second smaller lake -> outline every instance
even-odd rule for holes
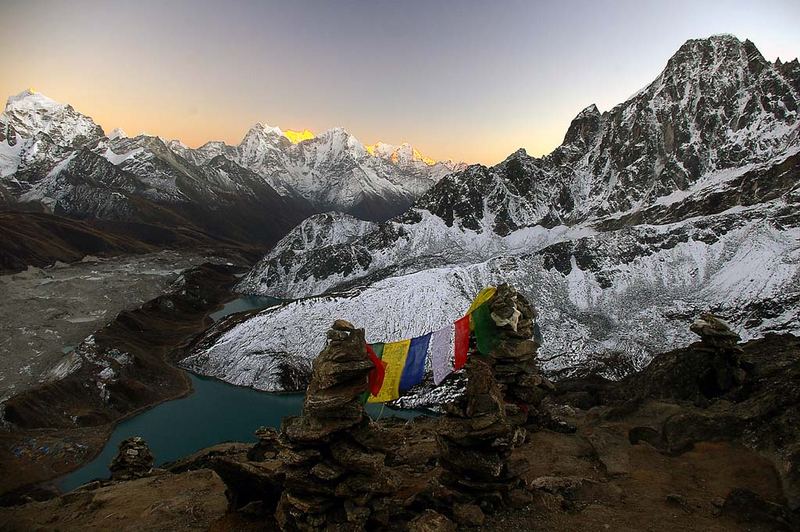
[[[267,296],[242,296],[227,303],[219,310],[209,315],[216,322],[229,315],[250,310],[259,310],[280,304],[282,300]]]

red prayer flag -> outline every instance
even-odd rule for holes
[[[454,370],[459,370],[465,365],[469,346],[470,330],[470,315],[466,315],[455,322]]]
[[[378,358],[371,345],[367,343],[366,346],[367,354],[374,366],[374,367],[370,372],[368,376],[368,382],[371,395],[376,396],[378,395],[382,387],[385,376],[385,370],[386,364],[382,360]]]

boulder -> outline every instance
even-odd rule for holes
[[[452,521],[443,515],[432,510],[427,510],[410,522],[408,528],[409,532],[455,532],[456,528]]]

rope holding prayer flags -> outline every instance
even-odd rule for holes
[[[424,376],[425,364],[431,333],[415,338],[411,340],[405,364],[399,385],[399,391],[405,391],[422,382]]]
[[[395,342],[385,343],[383,349],[382,360],[386,365],[385,375],[382,388],[376,396],[372,396],[367,400],[370,402],[386,402],[399,398],[399,386],[403,371],[411,340],[407,339]]]

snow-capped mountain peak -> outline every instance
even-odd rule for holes
[[[520,149],[492,168],[474,164],[440,180],[405,213],[377,226],[354,230],[349,220],[319,219],[275,247],[296,250],[268,256],[244,277],[239,287],[245,293],[302,299],[231,326],[224,340],[195,355],[200,371],[236,382],[260,386],[257,376],[272,362],[266,352],[308,356],[308,338],[322,338],[332,311],[366,328],[368,337],[382,340],[415,336],[452,320],[483,285],[510,281],[540,309],[545,368],[554,371],[604,357],[638,368],[654,353],[688,343],[687,325],[700,311],[713,310],[748,338],[771,332],[800,332],[800,64],[767,62],[752,43],[726,35],[686,42],[669,60],[657,79],[629,99],[602,114],[593,104],[579,112],[568,128],[563,144],[545,157],[532,157]],[[309,235],[346,235],[333,245],[317,244]],[[389,157],[395,152],[389,145],[372,146],[375,156]],[[288,329],[292,336],[273,334]]]
[[[240,143],[240,146],[253,146],[259,144],[265,144],[271,146],[277,146],[284,142],[288,144],[288,140],[284,135],[283,131],[278,126],[271,126],[258,122],[248,130]]]
[[[321,133],[315,138],[298,145],[302,149],[312,151],[316,153],[318,158],[320,156],[334,160],[346,155],[357,158],[361,158],[368,154],[366,149],[362,143],[345,129],[341,127],[333,127]]]
[[[57,145],[77,147],[98,140],[104,136],[103,129],[90,118],[76,111],[69,105],[60,103],[30,88],[13,96],[9,97],[4,111],[0,116],[0,125],[5,129],[13,130],[23,137],[32,137],[38,133],[47,134]]]
[[[408,143],[403,143],[398,146],[385,143],[380,141],[374,144],[366,146],[367,151],[374,156],[379,157],[396,165],[407,166],[417,163],[422,163],[428,166],[432,166],[436,164],[435,160],[429,157],[422,155],[418,150]]]
[[[129,137],[128,136],[124,130],[120,128],[114,128],[108,136],[109,139],[125,138]],[[181,142],[179,141],[173,141],[176,142]],[[183,145],[182,142],[181,145]]]
[[[47,109],[60,109],[66,105],[58,102],[31,88],[28,88],[15,95],[9,97],[6,105],[6,109],[12,108]]]

